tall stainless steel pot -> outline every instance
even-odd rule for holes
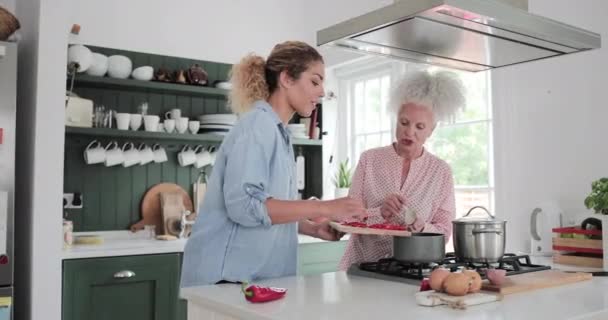
[[[482,263],[480,262],[497,262],[504,254],[506,238],[506,221],[497,219],[485,208],[481,206],[477,206],[470,209],[464,217],[453,221],[453,227],[454,247],[456,258],[462,261]],[[487,213],[488,217],[469,217],[470,213],[476,209],[482,209]]]

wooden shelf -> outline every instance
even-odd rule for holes
[[[193,85],[151,81],[144,81],[132,79],[121,79],[83,75],[77,74],[75,80],[74,88],[83,87],[87,87],[124,90],[146,92],[155,92],[169,94],[182,94],[197,96],[220,97],[225,98],[230,91],[212,87],[206,87]]]
[[[224,136],[212,134],[195,134],[185,133],[183,134],[175,133],[137,131],[123,130],[104,128],[86,128],[66,126],[65,130],[66,134],[92,136],[113,137],[122,138],[145,139],[150,139],[166,141],[200,142],[221,142]],[[322,146],[322,140],[294,139],[293,144],[300,146]]]

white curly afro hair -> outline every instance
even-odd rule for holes
[[[449,122],[453,121],[458,110],[464,109],[465,103],[465,90],[461,81],[455,73],[444,71],[433,73],[426,71],[416,71],[407,74],[399,81],[392,91],[389,107],[391,112],[396,116],[404,104],[413,103],[429,107],[432,111],[436,121]]]

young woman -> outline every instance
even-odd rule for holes
[[[316,201],[296,200],[295,166],[292,142],[286,125],[295,112],[302,116],[309,116],[323,95],[324,65],[321,55],[313,48],[305,43],[290,41],[276,45],[267,60],[255,55],[248,55],[232,68],[231,81],[233,85],[229,101],[232,110],[242,116],[224,140],[218,152],[205,199],[185,250],[181,282],[182,287],[211,284],[227,281],[238,282],[292,275],[296,273],[298,232],[327,240],[338,240],[340,235],[332,230],[327,223],[313,223],[307,219],[322,217],[337,219],[366,215],[360,200],[345,198],[329,201]]]

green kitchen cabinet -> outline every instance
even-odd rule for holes
[[[298,275],[311,275],[337,271],[339,262],[343,254],[346,247],[347,241],[338,241],[334,242],[326,242],[304,243],[299,244],[298,249]]]
[[[170,254],[148,255],[68,260],[63,262],[63,279],[62,320],[156,320],[175,319],[183,311],[178,309],[178,299],[180,264],[180,254]]]

